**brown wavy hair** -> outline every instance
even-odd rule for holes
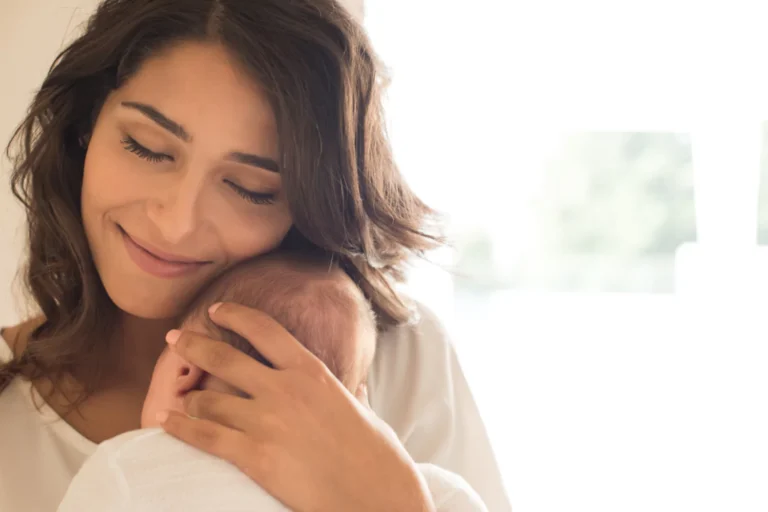
[[[146,58],[169,45],[187,41],[213,41],[222,44],[267,92],[278,122],[282,181],[295,223],[282,243],[287,248],[329,253],[363,290],[373,307],[382,328],[409,320],[412,307],[393,288],[402,279],[407,260],[441,244],[436,213],[419,200],[406,184],[395,165],[385,130],[380,99],[387,80],[362,28],[335,0],[104,0],[90,18],[83,33],[58,55],[7,149],[13,165],[11,181],[14,194],[26,207],[28,246],[25,287],[44,320],[32,333],[23,351],[0,368],[0,391],[17,375],[56,382],[63,374],[77,375],[85,397],[97,389],[111,350],[106,341],[119,311],[105,291],[92,260],[81,217],[80,200],[87,138],[108,94],[134,74]]]

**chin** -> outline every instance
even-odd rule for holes
[[[142,286],[141,282],[137,280],[131,283],[121,282],[124,280],[113,280],[108,278],[103,280],[104,286],[111,300],[123,312],[138,318],[157,320],[175,318],[179,316],[185,311],[190,297],[194,296],[194,291],[188,292],[167,287],[161,290],[156,286]]]
[[[164,275],[160,272],[153,274],[131,258],[127,251],[123,237],[117,230],[121,229],[115,225],[114,237],[104,237],[92,243],[95,266],[105,289],[112,302],[122,311],[137,318],[156,320],[176,318],[182,314],[190,302],[211,279],[215,278],[218,267],[214,265],[208,265],[182,275]]]
[[[125,300],[115,300],[113,297],[112,300],[121,311],[137,318],[143,318],[147,320],[162,320],[179,317],[184,313],[186,304],[180,305],[167,300],[166,302],[157,300],[149,301]]]

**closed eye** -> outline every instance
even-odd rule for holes
[[[125,135],[121,141],[125,149],[141,158],[153,163],[159,163],[165,161],[175,161],[171,155],[155,152],[144,146],[129,135]],[[242,198],[254,204],[262,205],[275,203],[275,194],[271,193],[262,193],[249,190],[241,186],[230,180],[224,180],[229,187]]]
[[[154,152],[137,142],[133,137],[126,135],[121,142],[126,150],[135,154],[141,158],[154,163],[158,163],[166,160],[169,161],[174,161],[173,157],[167,154]]]
[[[246,189],[229,180],[224,180],[225,183],[237,194],[244,199],[252,203],[261,205],[274,203],[275,199],[275,194],[257,192]]]

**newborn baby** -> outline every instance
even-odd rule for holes
[[[291,253],[282,253],[264,256],[257,260],[241,264],[222,276],[200,295],[186,313],[181,327],[225,342],[266,365],[272,366],[246,339],[213,323],[207,313],[209,307],[218,302],[234,302],[263,311],[279,323],[326,365],[334,376],[354,394],[367,377],[367,370],[375,353],[376,331],[375,317],[364,295],[344,272],[327,261]],[[156,365],[142,412],[141,426],[145,428],[159,426],[155,418],[158,413],[169,409],[182,411],[184,395],[190,390],[201,389],[244,395],[241,391],[187,363],[170,349],[165,349]]]
[[[64,512],[95,510],[102,512],[218,511],[237,512],[242,511],[281,512],[287,509],[231,464],[188,445],[165,433],[155,419],[157,413],[170,409],[182,412],[185,393],[201,389],[248,396],[241,391],[191,365],[167,348],[158,359],[142,411],[141,430],[126,433],[102,443],[75,476],[58,510]],[[234,302],[260,310],[271,316],[325,364],[353,395],[365,381],[375,351],[376,325],[373,312],[360,290],[343,271],[328,262],[293,254],[280,253],[263,257],[237,266],[222,276],[195,301],[182,322],[182,329],[191,330],[228,343],[266,365],[272,366],[249,342],[232,332],[216,326],[207,315],[208,308],[218,302]],[[432,465],[424,464],[419,467],[440,510],[461,511],[486,510],[479,498],[461,478]],[[394,433],[379,420],[381,428],[397,442]]]

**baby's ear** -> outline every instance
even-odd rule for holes
[[[178,367],[175,384],[177,394],[181,395],[198,388],[203,377],[204,373],[201,369],[189,363],[186,362]]]

